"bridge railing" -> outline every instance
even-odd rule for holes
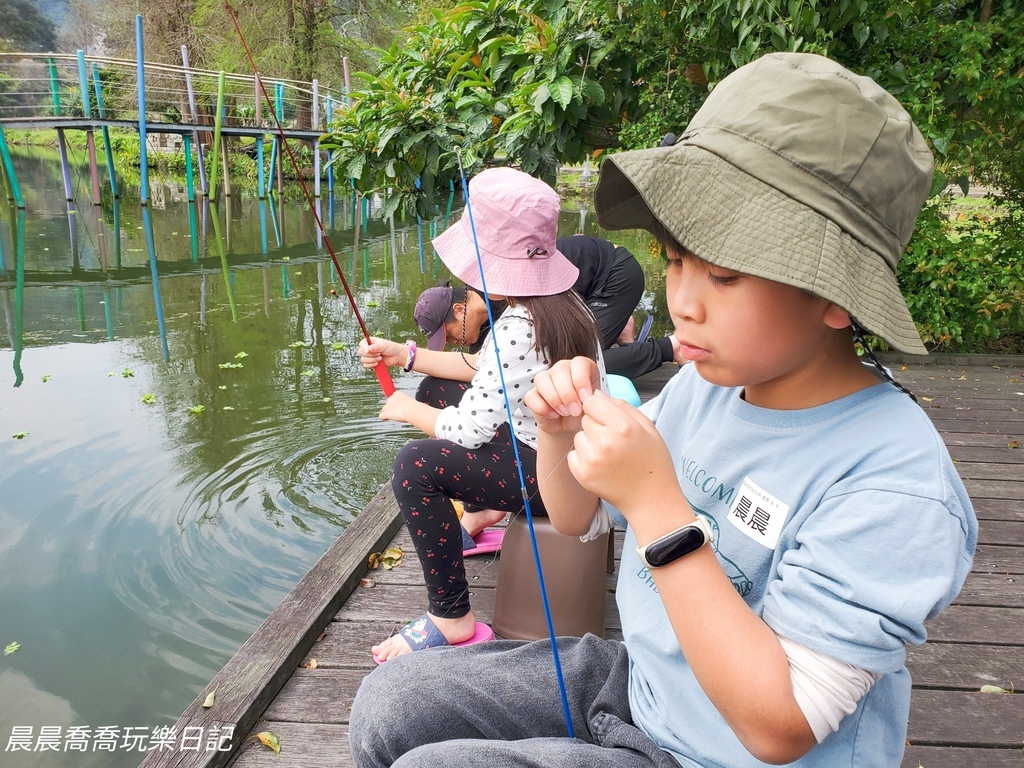
[[[0,53],[0,122],[20,118],[63,117],[81,117],[85,115],[80,61],[76,54]],[[213,124],[221,72],[186,67],[182,65],[145,62],[144,81],[147,123]],[[139,86],[136,60],[87,56],[85,60],[85,75],[91,115],[109,119],[138,121]],[[317,83],[263,76],[263,83],[283,126],[308,130],[327,130],[328,117],[346,106],[344,90]],[[273,117],[253,74],[224,73],[225,117],[226,125],[241,125],[274,129]],[[186,75],[190,74],[197,115],[194,121],[190,106]]]

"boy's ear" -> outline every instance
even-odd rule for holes
[[[828,327],[837,330],[850,327],[852,323],[849,313],[845,310],[833,303],[829,303],[826,309],[823,320]]]

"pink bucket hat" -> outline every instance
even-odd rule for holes
[[[556,247],[560,202],[557,193],[549,185],[516,169],[503,167],[484,170],[469,182],[469,206],[458,222],[432,241],[437,253],[453,275],[472,287],[483,290],[469,214],[471,209],[488,293],[509,297],[540,296],[562,293],[574,285],[579,271]]]

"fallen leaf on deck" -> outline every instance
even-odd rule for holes
[[[203,708],[209,708],[213,706],[216,692],[217,688],[214,688],[208,695],[205,699],[202,705]]]
[[[318,665],[317,661],[314,657],[306,663],[300,664],[301,667],[309,669],[316,669]]]
[[[248,738],[257,738],[261,743],[274,751],[276,755],[280,755],[280,744],[278,739],[271,731],[264,731]]]
[[[1014,440],[1009,442],[1007,447],[1011,449],[1017,449],[1021,447],[1021,443],[1018,441]]]
[[[367,578],[362,578],[359,582],[359,586],[363,588],[371,588],[375,586],[375,582],[371,579]]]
[[[1014,692],[1012,687],[1008,690],[998,686],[992,685],[984,685],[980,687],[980,692],[985,693],[1010,694]]]
[[[399,565],[403,558],[404,554],[403,550],[399,547],[389,547],[381,553],[370,553],[368,560],[370,570],[380,567],[389,570]]]

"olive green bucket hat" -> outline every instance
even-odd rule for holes
[[[896,281],[895,270],[914,229],[916,218],[930,190],[934,159],[922,135],[900,103],[870,78],[856,75],[827,58],[810,54],[780,53],[765,56],[733,72],[716,87],[674,145],[609,155],[603,164],[594,200],[599,223],[604,229],[654,228],[655,220],[689,250],[712,264],[804,289],[843,307],[859,325],[904,353],[927,354]]]

